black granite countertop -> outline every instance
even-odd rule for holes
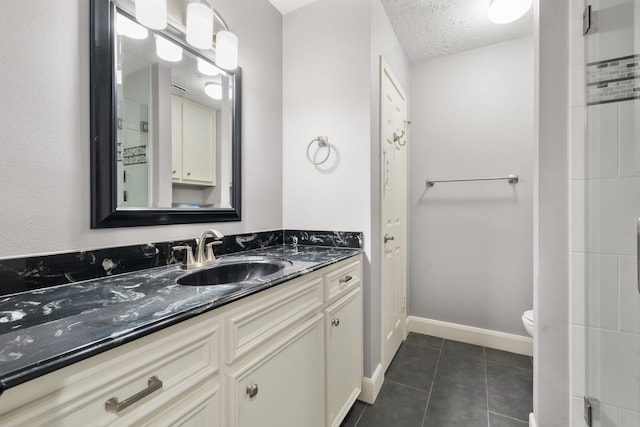
[[[176,265],[152,268],[118,275],[18,293],[0,297],[0,393],[9,388],[161,329],[297,277],[361,253],[362,249],[338,247],[278,245],[219,257],[221,264],[260,257],[271,257],[287,260],[285,268],[276,274],[231,285],[197,286],[178,285],[175,280],[186,272]]]

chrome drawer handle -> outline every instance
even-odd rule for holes
[[[347,283],[353,279],[353,277],[349,275],[347,275],[343,278],[340,278],[339,281],[339,283]]]
[[[161,380],[156,376],[149,377],[147,388],[120,402],[119,402],[117,397],[113,397],[105,402],[105,409],[110,412],[117,413],[121,411],[157,390],[162,388],[163,384]]]
[[[339,318],[336,318],[332,320],[331,324],[336,327],[339,326],[340,322]]]
[[[258,393],[258,384],[252,384],[248,386],[247,387],[246,392],[249,396],[251,398],[255,397]]]

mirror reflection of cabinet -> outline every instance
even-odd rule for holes
[[[172,95],[172,179],[174,183],[189,185],[210,186],[216,186],[215,171],[215,157],[216,153],[215,146],[215,112],[211,110],[180,98]]]

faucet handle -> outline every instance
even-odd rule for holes
[[[216,260],[215,255],[213,249],[213,245],[218,246],[223,244],[223,242],[218,240],[206,244],[206,257],[205,262],[212,262]]]
[[[183,268],[188,269],[195,265],[195,261],[192,250],[192,247],[187,245],[180,245],[182,246],[177,246],[171,247],[172,251],[180,250],[184,250],[186,251],[185,260],[183,266]]]

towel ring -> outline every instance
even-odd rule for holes
[[[327,161],[331,153],[331,146],[328,142],[328,138],[325,136],[318,136],[310,142],[307,148],[307,157],[311,164],[316,165],[321,165]],[[310,150],[312,145],[317,142],[319,148],[327,148],[327,152],[326,156],[319,161],[318,162],[314,162],[310,154]]]

